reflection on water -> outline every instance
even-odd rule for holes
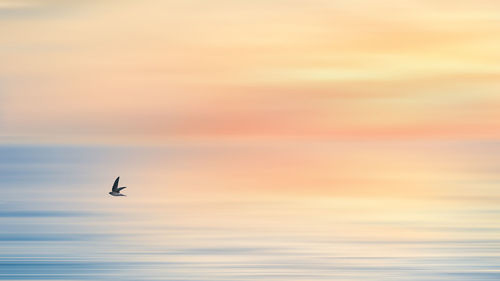
[[[498,171],[500,160],[500,145],[493,143],[362,143],[356,144],[290,143],[286,144],[205,144],[175,145],[157,148],[119,147],[54,147],[0,146],[0,280],[397,280],[500,280],[500,197]],[[115,198],[107,194],[114,179],[120,174],[127,197]]]

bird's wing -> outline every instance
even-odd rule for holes
[[[118,193],[119,192],[127,187],[119,187],[121,188],[117,188]]]
[[[112,189],[112,191],[117,191],[118,187],[118,185],[120,177],[117,177],[115,181],[114,182]]]

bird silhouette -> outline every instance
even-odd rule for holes
[[[118,187],[118,185],[120,177],[117,177],[113,184],[112,191],[108,193],[113,196],[127,196],[125,195],[119,192],[127,187]]]

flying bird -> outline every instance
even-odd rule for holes
[[[127,196],[125,195],[119,192],[127,187],[118,187],[118,185],[120,177],[117,177],[113,184],[112,191],[108,193],[113,196]]]

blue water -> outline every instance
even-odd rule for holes
[[[311,150],[296,147],[204,145],[166,146],[161,148],[49,146],[0,146],[0,280],[305,280],[437,280],[500,280],[500,205],[497,170],[497,144],[452,146],[420,146],[418,152],[403,146],[396,148],[370,146],[321,149],[316,146]],[[384,166],[362,181],[361,185],[379,184],[375,190],[357,187],[350,179],[333,191],[325,191],[324,183],[316,190],[312,186],[320,182],[309,180],[341,166],[370,167],[374,160],[350,156],[361,149],[366,152],[383,150],[391,153],[377,153],[377,164]],[[397,183],[403,177],[402,187],[392,187],[386,192],[377,192],[381,187],[379,175],[384,171]],[[120,174],[127,197],[115,198],[107,194],[114,179]],[[444,154],[427,162],[421,151],[434,155],[436,150]],[[309,178],[293,176],[320,171]],[[303,160],[316,167],[310,170],[302,165]],[[261,157],[267,160],[260,164],[254,162]],[[268,187],[264,182],[275,179]],[[332,177],[343,178],[343,173]],[[286,186],[274,189],[280,183]]]

